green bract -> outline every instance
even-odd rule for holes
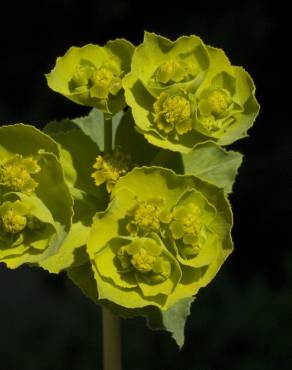
[[[70,229],[72,213],[72,200],[64,180],[62,168],[56,157],[57,151],[57,145],[47,136],[31,126],[17,124],[12,126],[1,126],[0,131],[0,262],[4,262],[9,268],[15,268],[24,263],[41,264],[48,258],[58,253]]]
[[[83,105],[100,108],[104,113],[113,114],[119,111],[125,107],[124,93],[122,87],[122,78],[130,69],[131,59],[134,47],[129,41],[122,39],[117,39],[109,42],[103,47],[93,44],[89,44],[82,47],[71,47],[63,57],[59,57],[53,70],[46,76],[50,88],[59,93],[65,96],[74,102]]]
[[[255,87],[251,78],[246,71],[239,67],[232,66],[223,51],[206,45],[196,36],[183,36],[173,42],[161,36],[146,32],[144,42],[137,47],[133,55],[131,71],[123,80],[123,85],[125,89],[126,101],[131,108],[138,129],[146,138],[149,142],[160,147],[185,153],[190,151],[196,144],[212,140],[221,145],[227,145],[245,136],[247,130],[253,123],[259,109],[255,96]]]
[[[230,233],[232,222],[232,216],[229,204],[222,190],[193,176],[177,175],[170,170],[156,167],[144,167],[135,169],[120,179],[113,189],[111,201],[107,210],[96,214],[87,248],[90,257],[100,299],[105,299],[121,306],[129,308],[137,308],[153,305],[165,310],[184,298],[194,296],[200,289],[211,281],[232,249]]]

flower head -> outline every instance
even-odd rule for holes
[[[41,265],[42,261],[58,252],[70,228],[72,213],[72,200],[64,180],[62,167],[56,157],[57,151],[57,146],[50,138],[33,127],[19,124],[9,126],[1,126],[0,131],[0,151],[1,155],[0,164],[0,262],[4,262],[9,268],[15,268],[25,263],[33,263]]]
[[[153,105],[154,113],[154,123],[159,131],[163,133],[167,134],[174,131],[177,135],[181,135],[191,130],[192,130],[191,107],[190,101],[186,97],[179,95],[170,95],[163,91]]]
[[[21,154],[17,154],[3,162],[0,166],[0,184],[6,188],[12,191],[20,191],[29,194],[33,192],[38,185],[38,183],[33,179],[32,175],[37,174],[41,169],[39,165],[37,164],[37,160],[31,157],[24,158]]]
[[[122,87],[122,78],[129,70],[134,46],[129,42],[123,39],[118,39],[109,42],[103,47],[91,44],[86,45],[80,48],[76,47],[71,47],[63,57],[57,59],[56,66],[47,76],[47,80],[50,87],[55,91],[60,93],[76,103],[101,109],[104,113],[113,114],[124,108],[125,104],[124,95]]]
[[[25,229],[27,225],[27,219],[26,215],[28,212],[28,210],[22,202],[18,200],[14,202],[7,201],[3,203],[0,207],[0,229],[2,234],[17,234]]]
[[[223,262],[232,249],[230,234],[232,219],[229,206],[222,190],[201,181],[191,176],[175,175],[172,171],[160,168],[135,168],[119,180],[113,189],[111,202],[107,210],[96,214],[88,245],[88,249],[100,298],[108,300],[125,307],[134,308],[154,305],[165,310],[181,299],[195,295],[200,287],[204,286],[213,278]]]
[[[127,103],[131,107],[137,128],[149,142],[160,147],[180,152],[186,153],[190,151],[197,145],[211,140],[221,145],[227,145],[245,136],[248,129],[252,125],[260,109],[255,97],[255,87],[253,81],[246,71],[239,67],[232,66],[223,51],[206,45],[196,36],[182,37],[173,42],[163,37],[145,32],[144,42],[137,47],[133,56],[131,72],[123,80]]]
[[[113,187],[120,177],[126,174],[132,167],[130,155],[123,153],[120,147],[116,147],[112,153],[108,153],[104,155],[98,155],[94,164],[93,167],[95,170],[91,175],[94,180],[95,184],[98,186],[104,183],[106,183],[107,192],[111,193]]]

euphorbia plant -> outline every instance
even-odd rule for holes
[[[47,76],[49,86],[72,101],[92,108],[88,116],[47,123],[42,132],[31,126],[19,124],[1,127],[0,133],[0,260],[12,269],[24,263],[40,266],[53,274],[65,270],[70,278],[95,302],[110,312],[122,317],[145,316],[150,327],[169,330],[180,347],[184,341],[184,326],[191,304],[201,288],[209,284],[233,249],[231,234],[233,219],[228,197],[243,157],[240,153],[221,148],[246,136],[259,111],[254,84],[248,73],[241,67],[233,66],[223,51],[206,45],[198,36],[184,36],[174,41],[146,32],[143,43],[135,48],[130,42],[123,39],[111,40],[103,47],[91,44],[79,48],[73,47],[62,57],[58,58],[55,67]],[[105,368],[114,370],[110,359]]]

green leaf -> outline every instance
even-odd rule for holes
[[[185,338],[184,336],[186,321],[190,313],[191,304],[194,300],[194,297],[187,297],[179,301],[167,310],[161,311],[158,307],[150,306],[134,309],[125,308],[106,300],[100,300],[96,302],[106,307],[115,314],[124,318],[129,319],[137,316],[141,316],[145,318],[148,326],[151,330],[163,330],[169,332],[179,348],[183,347]]]
[[[194,299],[193,297],[188,297],[179,301],[174,305],[167,310],[162,312],[162,323],[165,330],[171,332],[173,338],[177,344],[180,348],[184,345],[184,333],[185,325],[187,318],[190,314],[190,308],[192,303]],[[151,328],[151,321],[148,322]]]
[[[94,107],[87,116],[64,120],[59,122],[56,121],[50,122],[45,126],[44,131],[45,132],[53,137],[56,134],[69,131],[77,127],[86,135],[96,144],[100,151],[104,151],[104,119],[107,118],[102,111]],[[124,112],[120,111],[112,117],[112,126],[113,132],[112,145],[114,145],[116,134],[117,129],[123,116]]]
[[[243,157],[241,153],[233,151],[227,151],[215,144],[210,142],[206,143],[206,144],[198,146],[191,152],[186,154],[182,154],[183,165],[185,174],[190,174],[200,178],[201,179],[224,189],[227,193],[231,193],[238,169],[242,162]]]
[[[71,121],[76,125],[95,143],[96,143],[100,150],[102,151],[104,147],[103,138],[104,134],[103,127],[104,120],[104,116],[103,112],[95,108],[93,108],[88,115],[88,116],[72,119]]]

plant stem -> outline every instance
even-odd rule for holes
[[[110,153],[112,150],[112,120],[111,118],[107,119],[105,117],[104,122],[104,153]]]
[[[122,370],[121,363],[121,346],[120,329],[120,325],[119,318],[115,315],[111,313],[108,309],[102,307],[103,325],[103,370]]]
[[[112,314],[109,310],[102,306],[102,315],[103,337],[103,370],[122,370],[121,361],[121,347],[120,328],[120,324],[118,316]],[[112,152],[112,121],[111,117],[104,120],[104,154]]]

